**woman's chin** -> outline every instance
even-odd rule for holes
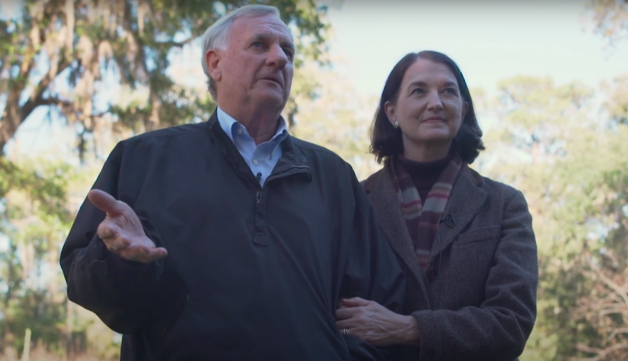
[[[424,133],[419,136],[414,137],[415,142],[420,144],[421,143],[440,143],[451,142],[454,138],[447,132],[437,132],[433,131],[435,132]]]

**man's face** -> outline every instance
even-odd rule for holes
[[[245,16],[238,18],[233,22],[229,31],[227,49],[223,51],[211,51],[206,54],[206,59],[212,76],[216,82],[217,94],[217,102],[219,106],[229,108],[251,105],[256,106],[262,105],[274,108],[283,109],[289,96],[293,74],[294,45],[291,34],[284,23],[275,16],[271,14],[259,17],[249,17]]]

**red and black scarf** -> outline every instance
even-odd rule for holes
[[[442,216],[451,193],[452,188],[462,164],[460,157],[456,154],[443,170],[436,182],[428,193],[426,200],[422,200],[418,191],[413,182],[412,178],[397,157],[392,157],[386,162],[386,166],[392,175],[394,185],[397,192],[403,215],[421,267],[425,269],[429,260],[432,244],[436,235],[439,222]]]

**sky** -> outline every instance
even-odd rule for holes
[[[328,16],[333,31],[329,44],[333,57],[344,59],[335,65],[349,76],[358,92],[367,95],[379,95],[388,74],[396,62],[408,52],[429,49],[446,53],[456,61],[462,70],[469,86],[484,88],[489,96],[496,94],[498,81],[519,75],[550,76],[559,84],[578,80],[596,88],[600,82],[628,72],[628,40],[619,43],[614,47],[607,47],[604,40],[593,31],[585,13],[584,0],[479,0],[473,1],[451,0],[331,0]],[[18,134],[21,151],[32,153],[47,147],[46,138],[63,136],[63,127],[52,126],[41,116],[47,113],[42,108],[22,126]],[[3,14],[7,9],[6,4],[13,0],[1,0]],[[199,81],[203,81],[199,65]],[[7,153],[11,152],[11,145],[7,145]]]
[[[379,94],[388,74],[397,61],[408,52],[430,49],[446,53],[458,63],[470,87],[483,87],[490,95],[497,91],[497,81],[519,75],[551,76],[557,83],[580,81],[595,87],[602,80],[608,80],[622,73],[628,73],[628,42],[619,43],[614,49],[606,47],[603,39],[594,33],[585,9],[584,0],[531,0],[523,1],[501,0],[457,1],[447,0],[395,0],[379,1],[345,0],[340,7],[330,6],[329,15],[335,34],[331,44],[332,50],[345,56],[349,64],[350,75],[359,90],[369,94]]]

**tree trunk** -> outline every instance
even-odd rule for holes
[[[10,89],[8,94],[5,108],[0,121],[0,157],[3,153],[4,145],[14,136],[23,120],[20,113],[19,104],[19,98],[22,91],[21,87],[15,86]]]

